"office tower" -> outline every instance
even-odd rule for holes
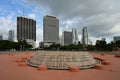
[[[14,41],[14,30],[9,30],[9,35],[8,40],[10,41]]]
[[[3,37],[1,33],[0,36],[0,40],[3,40]]]
[[[120,36],[116,36],[112,39],[114,39],[114,43],[115,42],[120,40]]]
[[[24,17],[17,17],[17,40],[25,40],[35,48],[36,34],[36,21],[32,19]]]
[[[47,15],[47,17],[46,15],[43,19],[43,42],[46,43],[59,43],[59,20],[55,17]]]
[[[82,30],[82,44],[84,45],[88,45],[88,34],[87,27],[84,27]]]
[[[106,38],[103,38],[100,40],[105,41],[106,41]]]
[[[65,30],[62,34],[61,39],[61,45],[63,46],[73,44],[72,32],[66,31]]]
[[[74,28],[73,27],[72,32],[73,44],[78,44],[78,34],[76,29]]]

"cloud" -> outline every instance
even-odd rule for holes
[[[59,16],[60,16],[60,15],[65,17],[66,18],[70,18],[74,17],[73,18],[78,16],[85,17],[93,16],[97,14],[97,15],[100,14],[105,13],[103,12],[109,13],[113,13],[115,11],[119,11],[119,9],[118,8],[120,8],[119,4],[118,4],[120,1],[118,0],[100,0],[102,1],[96,0],[90,0],[92,1],[88,0],[73,0],[75,1],[71,0],[47,0],[49,1],[43,0],[26,0],[26,1],[37,4],[40,6],[44,7],[48,9],[48,8],[50,9],[52,14]],[[117,8],[115,7],[119,7]]]
[[[40,46],[39,45],[39,42],[43,40],[43,31],[42,27],[38,27],[40,28],[37,28],[36,33],[36,47]],[[40,26],[39,24],[38,26]]]
[[[28,18],[36,19],[36,14],[28,14]]]
[[[98,39],[102,37],[108,37],[109,40],[111,36],[111,41],[112,39],[112,37],[118,35],[120,31],[120,23],[119,25],[120,17],[120,4],[119,6],[120,1],[118,0],[73,0],[46,0],[27,0],[25,1],[33,4],[36,4],[41,7],[45,8],[49,13],[49,14],[57,16],[60,20],[60,30],[69,30],[73,27],[77,28],[80,36],[82,33],[81,31],[84,26],[88,26],[88,28],[89,36],[93,39]]]
[[[10,13],[9,15],[5,17],[3,16],[0,17],[0,25],[1,23],[0,28],[0,33],[3,34],[3,39],[8,39],[8,34],[9,30],[14,30],[15,32],[16,33],[16,26],[15,28],[16,22],[12,19],[15,14],[14,13]],[[16,35],[16,34],[15,34],[15,35]]]
[[[43,39],[42,35],[43,37],[43,29],[41,28],[37,28],[36,32],[37,36],[36,34],[37,40],[42,40]]]

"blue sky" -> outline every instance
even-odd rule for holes
[[[18,16],[22,16],[23,14],[23,7],[24,9],[24,13],[25,17],[32,18],[36,20],[37,26],[36,24],[37,29],[36,33],[37,39],[37,45],[38,43],[38,42],[42,41],[43,37],[43,16],[47,15],[51,15],[56,16],[59,20],[59,32],[61,36],[62,31],[71,31],[72,28],[76,28],[78,31],[79,40],[81,40],[82,30],[83,27],[86,26],[88,27],[89,39],[90,40],[94,43],[95,43],[95,41],[104,37],[106,38],[108,42],[112,40],[114,36],[120,36],[120,4],[119,6],[120,0],[73,0],[75,1],[71,0],[0,0],[0,34],[3,34],[4,39],[7,39],[8,37],[8,31],[12,29],[13,31],[14,29],[16,34],[16,17]]]
[[[45,13],[43,9],[42,11],[42,8],[39,7],[39,8],[34,4],[30,4],[21,0],[1,0],[0,3],[0,34],[2,34],[4,39],[7,39],[8,37],[8,31],[10,30],[14,30],[15,32],[15,40],[16,38],[16,17],[18,16],[22,16],[23,14],[23,7],[24,9],[24,16],[27,17],[32,18],[37,21],[36,25],[37,29],[37,42],[42,41],[42,33],[43,35],[42,31],[43,25],[42,27],[43,23],[42,25],[43,21],[42,22],[43,18],[44,15],[43,14]]]

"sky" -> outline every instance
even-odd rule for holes
[[[36,33],[37,39],[37,43],[43,40],[43,18],[45,15],[49,15],[56,16],[59,20],[59,30],[61,36],[62,32],[63,31],[70,31],[73,29],[71,28],[76,28],[78,32],[79,36],[79,40],[81,40],[82,28],[86,26],[88,27],[89,40],[93,42],[93,44],[97,41],[95,40],[99,40],[104,37],[105,37],[108,42],[112,41],[114,36],[120,36],[120,4],[119,6],[120,0],[0,0],[0,34],[2,34],[5,40],[6,39],[8,38],[8,31],[10,30],[14,30],[15,32],[15,40],[16,38],[16,17],[18,16],[22,16],[24,11],[24,16],[36,20],[36,29],[37,27]],[[23,9],[24,7],[24,10]]]

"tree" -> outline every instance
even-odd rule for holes
[[[106,50],[107,46],[106,41],[98,40],[96,42],[95,48],[98,50]]]
[[[118,42],[117,40],[114,44],[115,49],[116,48],[120,48],[120,39]]]
[[[20,50],[26,50],[32,48],[32,45],[29,44],[25,41],[27,40],[19,40],[18,42]]]
[[[107,44],[107,49],[105,50],[109,51],[112,51],[114,46],[114,44],[112,40],[111,42]]]
[[[60,46],[60,44],[56,44],[54,43],[48,47],[44,47],[44,50],[59,50]]]
[[[83,47],[83,46],[80,41],[78,41],[78,45],[79,51],[81,49],[82,51]]]
[[[10,49],[20,50],[21,46],[24,46],[24,50],[32,48],[32,45],[28,44],[25,40],[16,42],[12,42],[7,40],[0,40],[0,50],[4,51],[5,50],[12,50]]]
[[[88,45],[86,46],[87,50],[93,51],[94,49],[95,51],[95,46],[93,45]]]

